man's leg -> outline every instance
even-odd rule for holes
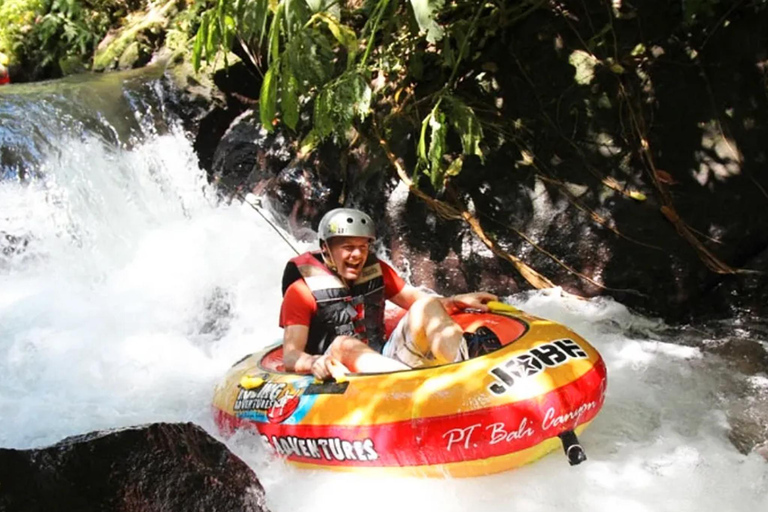
[[[450,316],[437,297],[426,297],[415,302],[408,311],[405,326],[413,343],[422,354],[431,354],[435,364],[444,364],[456,361],[463,339],[463,330]]]
[[[400,362],[380,354],[361,341],[351,336],[338,336],[332,343],[327,351],[332,357],[336,359],[353,372],[360,373],[366,373],[389,372],[409,369],[410,367]]]

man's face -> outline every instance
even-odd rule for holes
[[[344,279],[349,281],[353,281],[359,278],[368,255],[369,251],[369,239],[364,237],[335,237],[328,240],[328,245],[333,261],[337,267],[338,274]]]

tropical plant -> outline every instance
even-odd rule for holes
[[[74,58],[84,63],[89,61],[96,46],[119,15],[124,15],[131,2],[122,0],[18,0],[7,2],[0,10],[3,14],[8,13],[8,27],[5,32],[5,44],[14,56],[14,60],[20,63],[31,72],[31,79],[61,75],[60,63],[69,58]]]
[[[426,173],[437,191],[442,189],[447,178],[460,172],[463,155],[482,155],[483,129],[476,113],[455,91],[459,68],[469,53],[481,14],[492,15],[504,2],[491,3],[456,2],[447,10],[443,0],[413,0],[406,2],[387,0],[343,3],[331,0],[215,0],[202,16],[194,47],[193,62],[198,70],[204,60],[211,60],[221,53],[227,60],[227,52],[236,46],[264,76],[260,93],[260,115],[263,126],[270,131],[278,121],[293,130],[302,128],[307,132],[302,146],[306,148],[328,137],[347,144],[369,119],[372,105],[378,105],[382,125],[393,115],[405,116],[413,120],[414,127],[421,126],[418,148],[418,170]],[[421,98],[430,106],[426,117],[420,118],[414,101],[404,111],[398,104],[401,99],[412,94],[425,49],[433,52],[447,76],[444,87]],[[447,32],[439,17],[449,11],[462,17],[472,5],[470,21],[457,19]],[[312,110],[312,125],[300,127],[301,113],[306,109]],[[461,143],[455,149],[451,146],[449,133],[453,131]]]

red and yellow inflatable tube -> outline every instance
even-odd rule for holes
[[[382,471],[421,476],[475,476],[512,469],[537,459],[560,446],[560,433],[586,428],[602,407],[606,385],[606,368],[600,355],[589,343],[562,325],[526,314],[508,305],[491,313],[460,313],[453,317],[468,332],[484,325],[493,330],[502,342],[502,348],[478,358],[442,366],[382,374],[353,374],[338,382],[316,382],[312,376],[283,372],[281,346],[271,347],[245,358],[233,366],[216,390],[213,403],[215,421],[226,436],[243,427],[257,430],[266,443],[293,463],[307,467],[339,470]]]

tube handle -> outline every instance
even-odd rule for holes
[[[587,456],[576,435],[573,430],[568,430],[558,435],[563,445],[564,451],[570,465],[572,466],[577,465],[587,460]]]

